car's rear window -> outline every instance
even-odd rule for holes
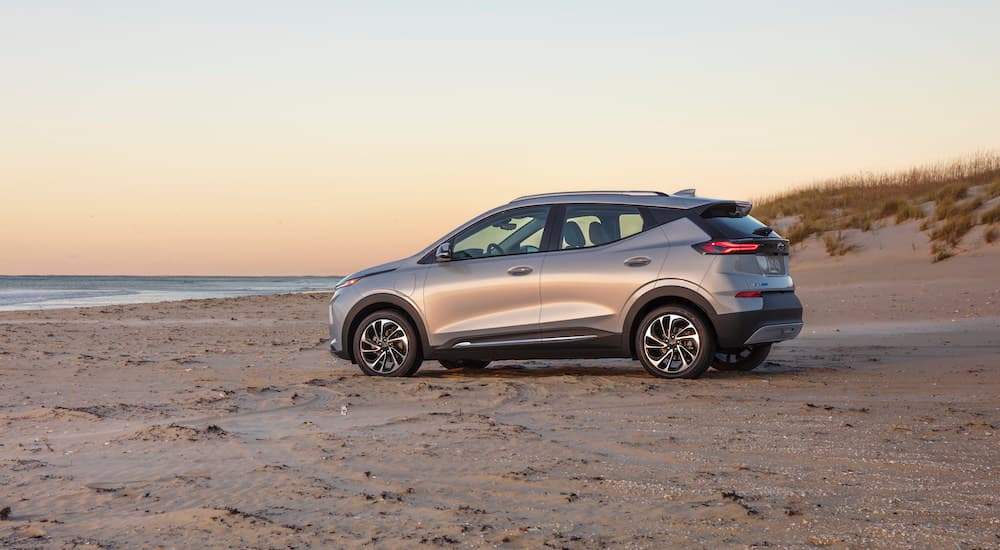
[[[767,226],[752,216],[742,214],[741,209],[733,207],[735,205],[717,205],[706,210],[702,215],[706,224],[726,238],[740,238],[770,236],[770,231],[766,234],[754,233],[754,231]]]
[[[713,228],[717,230],[727,238],[744,238],[758,236],[769,236],[767,235],[755,235],[754,230],[766,226],[754,217],[748,215],[741,217],[720,217],[706,218],[705,222]]]

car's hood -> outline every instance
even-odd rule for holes
[[[397,260],[393,261],[366,268],[362,270],[350,274],[344,277],[341,281],[345,281],[353,278],[362,277],[388,272],[397,269],[403,260]]]

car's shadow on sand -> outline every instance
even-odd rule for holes
[[[545,378],[578,376],[576,377],[632,378],[648,381],[663,380],[651,376],[639,364],[629,365],[625,364],[611,365],[556,365],[550,366],[514,364],[501,364],[488,367],[484,369],[459,369],[451,370],[430,368],[419,372],[416,376],[423,379],[454,380],[480,379]],[[742,379],[793,376],[808,370],[808,368],[783,362],[770,362],[752,372],[720,371],[710,368],[699,379]]]

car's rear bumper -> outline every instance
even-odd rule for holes
[[[763,307],[760,309],[720,315],[713,319],[718,339],[718,348],[723,349],[741,348],[748,345],[770,343],[793,339],[799,335],[803,327],[801,302],[793,292],[771,292],[762,294]]]
[[[804,326],[801,321],[796,323],[784,323],[764,326],[756,330],[745,342],[746,345],[769,343],[792,339],[798,336]]]

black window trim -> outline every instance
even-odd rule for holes
[[[561,238],[561,229],[566,209],[566,204],[555,204],[550,206],[551,208],[550,215],[543,233],[542,252],[548,252],[557,251],[559,241]]]
[[[650,224],[650,228],[652,228],[667,224],[689,215],[690,210],[661,206],[652,206],[648,207],[644,207],[645,215]],[[662,216],[657,216],[654,212],[662,212]]]

